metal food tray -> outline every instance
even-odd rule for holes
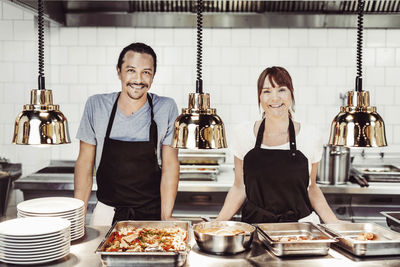
[[[190,249],[189,243],[191,238],[190,235],[190,222],[180,221],[119,221],[112,226],[96,250],[96,254],[100,254],[103,265],[110,266],[130,266],[135,265],[158,266],[182,266],[185,262]],[[153,227],[162,229],[167,228],[178,227],[186,231],[187,231],[186,251],[166,252],[104,252],[106,243],[110,235],[113,231],[117,231],[123,227],[128,227],[126,226],[143,227]]]
[[[212,165],[217,165],[225,162],[225,152],[215,152],[211,150],[186,150],[184,151],[179,151],[178,158],[180,164],[187,164]]]
[[[218,174],[219,172],[219,166],[217,165],[181,165],[180,168],[180,172],[181,174],[186,173],[203,173]]]
[[[313,224],[308,222],[306,223],[271,223],[257,224],[258,231],[260,240],[277,256],[288,256],[323,255],[327,255],[331,243],[336,242],[334,238]],[[286,237],[300,237],[300,236],[312,238],[317,238],[321,237],[324,239],[313,240],[291,241],[276,241],[277,238]]]
[[[400,169],[397,167],[393,165],[387,165],[380,164],[382,165],[354,165],[353,168],[354,168],[360,172],[368,181],[373,182],[378,181],[376,182],[383,181],[390,182],[392,181],[397,182],[395,181],[400,181]]]
[[[385,212],[379,212],[386,217],[386,221],[388,226],[393,230],[399,232],[400,232],[400,211],[389,211]]]
[[[336,237],[339,241],[337,245],[353,254],[357,256],[367,256],[390,255],[396,255],[400,254],[400,234],[373,223],[340,223],[338,224],[329,224],[321,225],[326,231]],[[373,233],[378,237],[374,240],[362,241],[357,240],[358,235],[367,232]]]
[[[216,180],[217,176],[219,172],[219,165],[181,165],[180,168],[180,177],[178,177],[182,180]]]

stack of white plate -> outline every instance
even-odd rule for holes
[[[39,264],[53,261],[64,257],[70,253],[70,227],[71,223],[66,219],[51,217],[39,217],[37,218],[20,218],[14,219],[0,223],[0,261],[13,264]]]
[[[22,218],[29,217],[58,217],[62,218],[67,219],[71,222],[71,241],[81,238],[84,234],[85,219],[84,202],[78,199],[65,197],[48,197],[44,198],[40,198],[29,200],[22,202],[17,205],[17,211],[18,217]]]

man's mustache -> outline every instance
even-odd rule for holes
[[[144,83],[127,83],[127,86],[133,86],[131,85],[135,86],[139,86],[148,87],[148,84]]]

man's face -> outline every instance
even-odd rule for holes
[[[133,51],[128,51],[124,56],[122,65],[121,69],[117,69],[119,78],[121,80],[122,90],[122,94],[125,94],[132,99],[138,100],[146,96],[147,91],[149,90],[153,81],[154,75],[154,66],[153,57],[148,54],[135,52]]]

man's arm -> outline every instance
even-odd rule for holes
[[[93,170],[96,150],[96,146],[80,141],[80,149],[78,158],[75,165],[74,178],[74,197],[83,200],[85,204],[85,213],[87,208],[87,207],[90,196],[93,183]]]
[[[161,196],[161,220],[165,220],[172,219],[172,212],[174,205],[178,187],[179,177],[178,149],[173,148],[167,145],[162,145],[162,170],[160,190]]]

